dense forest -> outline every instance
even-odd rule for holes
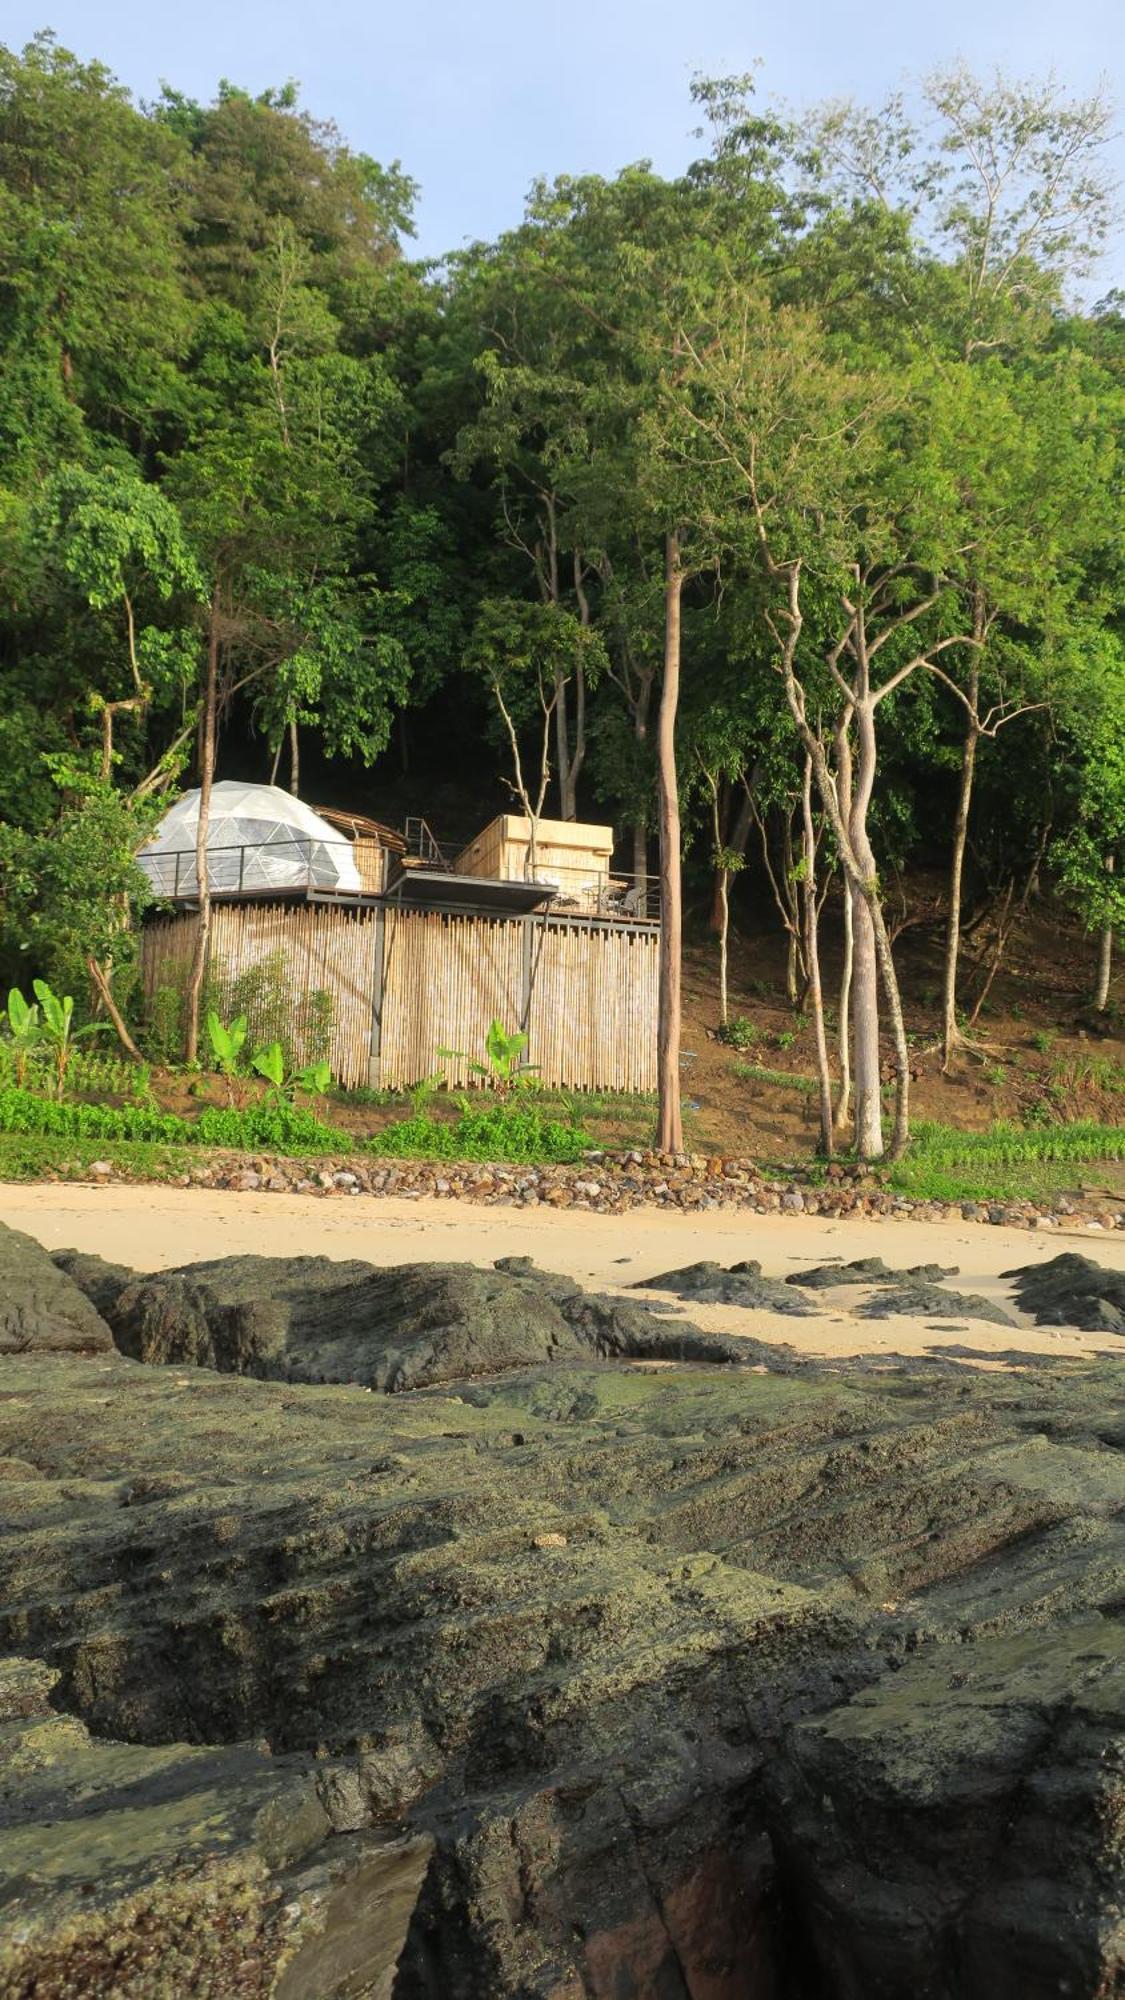
[[[46,36],[0,58],[0,950],[7,984],[34,971],[127,1022],[135,1009],[136,920],[146,892],[133,856],[176,788],[234,774],[299,786],[312,768],[320,795],[368,811],[471,770],[482,805],[613,820],[629,867],[663,880],[662,1143],[680,1147],[678,1049],[681,853],[713,898],[718,955],[747,864],[768,875],[788,947],[790,990],[816,1024],[824,1138],[850,1118],[861,1154],[882,1149],[880,1031],[896,1051],[896,1143],[906,1139],[910,1069],[887,898],[932,895],[945,940],[941,1041],[949,1064],[967,1033],[959,981],[963,920],[985,899],[1008,918],[1049,889],[1085,928],[1091,1006],[1112,1007],[1113,933],[1125,900],[1125,647],[1120,442],[1125,394],[1125,329],[1119,297],[1095,303],[1097,254],[1112,224],[1104,102],[949,70],[914,101],[821,107],[795,121],[758,104],[749,77],[697,82],[699,159],[676,180],[648,167],[536,185],[519,228],[430,265],[410,257],[412,180],[354,150],[287,86],[255,98],[225,82],[209,106],[169,90],[147,105]],[[846,934],[842,985],[825,1026],[817,945],[825,899]]]

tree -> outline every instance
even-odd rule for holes
[[[90,693],[101,722],[101,781],[106,784],[114,773],[114,718],[128,713],[141,725],[153,700],[176,694],[188,679],[190,632],[185,626],[159,627],[138,623],[138,609],[166,607],[175,600],[188,608],[204,599],[206,584],[175,507],[159,488],[145,483],[133,473],[109,465],[96,472],[72,465],[55,474],[47,483],[31,518],[32,533],[46,557],[63,572],[92,611],[109,614],[119,633],[113,648],[120,665],[112,680],[113,694]]]

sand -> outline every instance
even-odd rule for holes
[[[1018,1330],[950,1316],[937,1321],[897,1316],[873,1323],[857,1317],[857,1288],[844,1287],[812,1295],[816,1316],[798,1320],[747,1308],[674,1304],[671,1309],[703,1326],[792,1346],[809,1357],[941,1356],[1001,1367],[1014,1355],[1050,1359],[1096,1353],[1125,1354],[1125,1342],[1114,1336],[1036,1327],[1014,1307],[1001,1271],[1075,1249],[1117,1269],[1125,1268],[1125,1236],[1075,1228],[1042,1233],[971,1224],[753,1214],[729,1210],[688,1215],[641,1208],[619,1216],[584,1211],[518,1210],[431,1198],[323,1197],[121,1185],[11,1184],[0,1188],[0,1220],[32,1234],[48,1248],[76,1247],[141,1270],[159,1269],[234,1253],[317,1254],[388,1264],[434,1259],[489,1263],[504,1255],[529,1255],[543,1267],[567,1273],[594,1290],[619,1291],[663,1270],[699,1259],[759,1258],[767,1275],[781,1277],[819,1262],[879,1254],[895,1268],[929,1261],[960,1268],[949,1288],[995,1298],[1019,1321]]]

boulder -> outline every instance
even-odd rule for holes
[[[0,1355],[25,1352],[92,1353],[112,1351],[113,1343],[109,1328],[85,1293],[61,1270],[56,1267],[48,1253],[33,1238],[0,1224]]]

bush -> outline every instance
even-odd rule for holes
[[[243,1110],[206,1107],[195,1121],[139,1105],[114,1106],[61,1102],[12,1087],[0,1089],[0,1131],[25,1135],[41,1135],[81,1139],[151,1141],[221,1147],[236,1150],[295,1152],[347,1151],[354,1145],[348,1136],[326,1126],[309,1111],[275,1099]]]
[[[761,1031],[752,1020],[740,1014],[718,1028],[715,1036],[720,1042],[739,1050],[746,1050],[754,1047],[761,1040]]]
[[[591,1141],[581,1127],[547,1117],[532,1104],[495,1104],[477,1109],[465,1103],[456,1121],[439,1122],[420,1114],[388,1125],[369,1144],[374,1153],[395,1157],[508,1162],[515,1163],[574,1162],[580,1159]]]

